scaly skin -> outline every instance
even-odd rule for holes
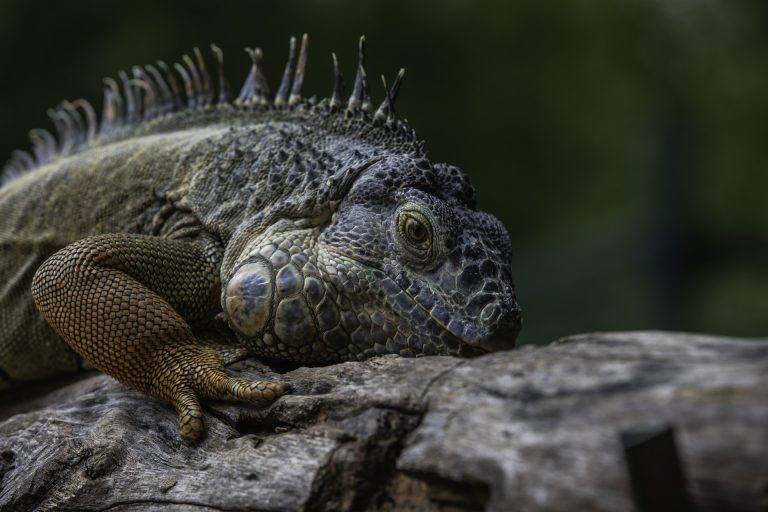
[[[362,359],[385,352],[411,356],[438,354],[470,355],[512,347],[521,321],[510,272],[511,246],[505,228],[493,217],[475,209],[473,188],[458,168],[430,162],[411,129],[394,119],[394,100],[400,79],[373,118],[365,109],[368,97],[361,65],[349,103],[341,107],[338,85],[332,98],[318,103],[298,99],[307,51],[304,45],[295,74],[291,57],[275,100],[267,100],[256,62],[237,102],[214,101],[207,73],[200,64],[186,67],[186,107],[167,74],[164,81],[136,71],[146,93],[136,98],[138,88],[129,84],[118,97],[115,88],[108,88],[99,133],[86,107],[63,106],[58,149],[39,134],[33,159],[19,153],[5,174],[19,174],[0,188],[0,386],[79,369],[84,361],[131,387],[171,403],[179,413],[181,435],[194,440],[204,432],[200,398],[214,398],[268,404],[285,391],[278,383],[236,379],[224,373],[225,360],[248,353],[269,358],[312,363]],[[215,331],[221,318],[228,332]],[[235,337],[240,349],[226,342]]]
[[[247,381],[226,376],[220,356],[214,348],[199,343],[189,324],[216,311],[217,297],[220,287],[217,262],[221,251],[207,250],[198,245],[158,237],[122,234],[109,234],[82,239],[57,252],[39,269],[34,279],[32,292],[41,313],[69,345],[95,366],[129,386],[173,403],[179,413],[181,435],[193,438],[202,433],[202,413],[198,397],[245,400],[260,404],[269,403],[282,393],[282,387],[274,383]]]

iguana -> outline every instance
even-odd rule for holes
[[[232,101],[224,74],[222,52],[213,45],[218,75],[214,81],[198,48],[172,67],[162,62],[118,74],[121,82],[106,78],[101,119],[87,101],[66,102],[49,112],[58,137],[45,130],[32,130],[33,153],[16,151],[3,171],[0,192],[0,386],[4,387],[75,370],[87,363],[131,387],[171,403],[178,412],[182,437],[195,440],[205,431],[200,400],[210,398],[269,404],[287,390],[278,383],[237,379],[225,373],[224,362],[249,354],[271,359],[311,363],[358,360],[385,353],[413,356],[440,354],[467,356],[514,346],[521,317],[510,274],[511,244],[507,231],[495,217],[475,209],[475,190],[459,168],[429,161],[423,144],[408,125],[394,116],[403,69],[388,89],[384,79],[385,99],[374,112],[370,97],[362,37],[352,93],[345,101],[338,61],[333,55],[334,85],[331,97],[320,101],[300,97],[308,54],[306,34],[297,55],[297,41],[292,37],[282,80],[273,97],[261,67],[262,50],[247,49],[253,64],[238,96]]]

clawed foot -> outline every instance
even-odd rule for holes
[[[171,393],[157,393],[173,405],[179,415],[180,436],[188,440],[197,440],[202,436],[205,430],[200,398],[209,399],[246,402],[263,407],[272,403],[283,394],[290,391],[288,386],[268,381],[250,380],[230,376],[224,370],[222,361],[212,349],[203,354],[198,354],[194,357],[185,357],[183,363],[184,371],[181,378],[173,384]]]

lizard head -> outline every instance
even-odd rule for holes
[[[344,108],[338,63],[334,57],[334,93],[328,101],[290,104],[298,95],[284,93],[301,87],[307,51],[304,37],[292,89],[289,84],[296,41],[291,42],[288,65],[269,122],[256,136],[229,131],[225,144],[236,158],[234,168],[201,181],[200,191],[209,198],[212,187],[224,187],[221,197],[240,189],[239,211],[230,214],[243,220],[229,238],[222,268],[222,307],[231,328],[263,356],[307,362],[359,359],[389,352],[407,356],[438,354],[469,355],[513,347],[520,327],[520,314],[510,273],[511,245],[506,229],[495,217],[476,209],[474,188],[458,167],[430,162],[411,127],[395,118],[395,101],[403,75],[402,69],[386,93],[386,99],[373,114],[364,66],[364,37],[360,40],[357,73],[350,97]],[[256,60],[242,95],[247,105],[251,93],[262,90]],[[242,140],[260,140],[257,146],[233,148]]]
[[[223,304],[233,329],[256,344],[262,355],[291,359],[339,360],[358,359],[393,352],[405,356],[444,354],[468,356],[513,347],[520,327],[520,313],[511,276],[511,243],[506,230],[498,219],[475,208],[475,192],[467,177],[457,168],[446,164],[434,164],[418,153],[370,157],[326,221],[309,227],[301,222],[278,221],[244,250],[226,285]]]
[[[335,279],[343,294],[346,289],[358,294],[358,308],[370,317],[371,342],[376,353],[393,352],[407,355],[430,354],[464,355],[513,347],[520,327],[520,313],[511,277],[511,243],[506,230],[497,218],[475,209],[475,192],[467,177],[457,167],[432,163],[421,155],[406,155],[386,159],[373,165],[358,179],[341,205],[332,223],[323,233],[321,248],[337,266]],[[377,325],[383,332],[376,337]],[[359,286],[365,280],[367,289]]]

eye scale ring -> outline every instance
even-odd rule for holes
[[[401,247],[405,257],[415,263],[422,264],[426,264],[431,262],[435,255],[435,245],[433,224],[428,215],[418,209],[414,208],[404,207],[397,213],[397,233]]]

